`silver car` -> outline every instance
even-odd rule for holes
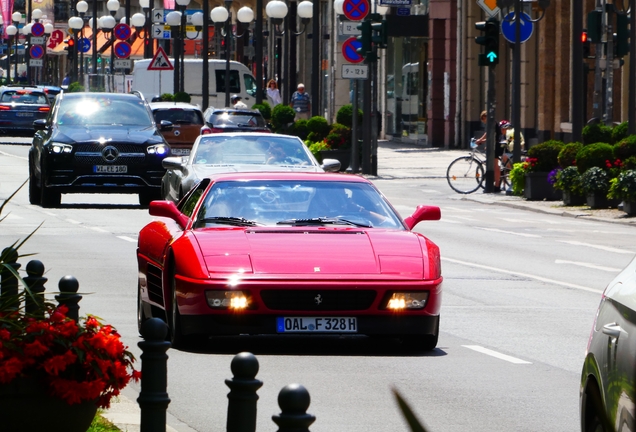
[[[336,172],[340,167],[340,162],[335,159],[324,159],[322,165],[317,161],[304,143],[298,137],[267,133],[239,132],[202,135],[197,138],[189,156],[179,157],[168,157],[163,160],[163,167],[167,170],[162,180],[161,193],[163,199],[177,202],[204,177],[217,173],[265,171]]]

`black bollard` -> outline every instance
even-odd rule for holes
[[[44,285],[48,279],[43,276],[45,268],[42,262],[38,260],[33,260],[27,263],[26,270],[28,276],[23,278],[27,286],[25,298],[25,312],[32,315],[40,318],[44,318],[44,311],[43,307],[44,303],[44,294],[45,289]]]
[[[235,355],[231,363],[231,370],[234,378],[225,380],[226,385],[231,389],[228,395],[228,408],[226,432],[255,432],[256,428],[256,424],[257,402],[259,397],[255,392],[263,385],[262,381],[255,379],[259,369],[259,362],[252,353],[245,352]]]
[[[141,390],[137,401],[141,409],[140,432],[166,432],[166,412],[170,401],[167,391],[167,364],[168,356],[166,352],[172,345],[166,339],[168,328],[164,321],[158,318],[152,318],[144,322],[141,329],[141,335],[145,339],[137,344],[142,349],[141,360]]]
[[[272,420],[279,426],[278,432],[309,432],[308,427],[315,421],[316,417],[306,412],[310,404],[310,396],[305,387],[299,384],[291,384],[284,387],[280,392],[278,398],[278,403],[281,410],[281,414],[272,416]]]
[[[74,276],[68,275],[61,278],[58,284],[60,294],[55,296],[56,301],[57,300],[59,305],[66,305],[68,309],[67,317],[77,321],[79,320],[79,301],[83,298],[77,292],[79,288],[79,284],[77,280]]]
[[[0,294],[3,299],[11,298],[15,298],[17,303],[18,289],[18,281],[12,269],[17,272],[21,265],[17,263],[18,255],[18,251],[13,248],[9,247],[4,249],[1,254],[0,262],[4,264],[0,269]],[[15,308],[17,309],[20,305],[16,303]]]

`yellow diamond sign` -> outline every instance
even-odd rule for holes
[[[499,13],[499,9],[497,6],[497,1],[495,0],[477,0],[477,4],[484,10],[489,17],[495,16]]]

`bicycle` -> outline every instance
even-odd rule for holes
[[[458,193],[465,194],[469,194],[474,192],[480,188],[484,188],[484,181],[486,164],[485,145],[483,150],[477,145],[473,137],[470,144],[471,151],[469,155],[460,157],[452,161],[448,166],[446,176],[449,186]],[[504,165],[501,157],[497,158],[500,160],[500,183],[502,190],[506,190],[511,186],[509,176],[512,166],[512,160],[509,154]]]

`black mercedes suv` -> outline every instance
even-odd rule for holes
[[[157,125],[147,102],[141,94],[90,93],[62,93],[56,99],[47,118],[34,121],[35,133],[29,155],[30,182],[29,187],[30,202],[45,207],[55,207],[60,205],[62,193],[137,193],[141,205],[148,205],[151,200],[160,198],[160,184],[165,171],[161,161],[170,154],[170,148],[159,130],[171,130],[172,123],[164,121]]]

